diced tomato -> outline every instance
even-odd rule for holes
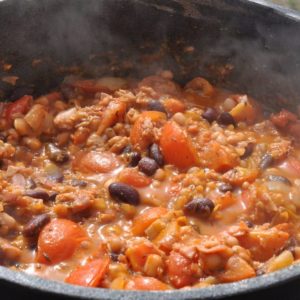
[[[134,245],[131,247],[129,247],[125,253],[131,264],[134,271],[143,271],[144,266],[146,262],[148,255],[153,254],[158,254],[159,256],[160,252],[154,247],[154,245],[149,242],[150,243],[142,243]]]
[[[164,102],[165,109],[166,109],[168,113],[174,114],[178,112],[184,112],[185,108],[185,106],[183,102],[173,98],[167,98]]]
[[[249,249],[251,253],[254,260],[262,261],[263,262],[269,259],[281,249],[285,246],[290,236],[288,232],[280,230],[285,227],[276,227],[278,226],[267,229],[256,229],[251,231],[245,235],[237,236],[238,239],[242,247]]]
[[[28,95],[24,95],[24,96],[14,102],[7,105],[5,111],[4,110],[6,120],[10,122],[14,119],[14,115],[19,114],[26,114],[29,110],[31,101],[33,100],[33,97]]]
[[[101,258],[93,260],[89,262],[82,266],[80,266],[70,273],[68,277],[65,280],[66,283],[77,285],[88,287],[96,287],[100,284],[108,270],[110,259],[107,257],[103,258]]]
[[[191,141],[184,130],[179,127],[175,122],[169,121],[164,126],[162,130],[162,134],[160,140],[160,145],[164,158],[167,163],[172,164],[180,168],[188,168],[194,166],[198,164],[198,158],[196,150]]]
[[[148,227],[156,220],[167,213],[168,211],[166,208],[162,207],[154,207],[145,210],[140,214],[133,220],[132,231],[134,235],[142,235],[147,227]]]
[[[135,122],[131,130],[130,135],[130,140],[134,148],[138,150],[146,150],[149,145],[153,143],[154,136],[153,133],[153,128],[163,123],[166,119],[166,114],[161,112],[155,111],[146,111],[142,113],[141,114]]]
[[[119,175],[118,177],[120,182],[122,182],[133,186],[139,188],[145,187],[150,185],[152,181],[152,179],[148,177],[144,174],[135,169],[131,168],[127,168],[123,170],[122,170]]]
[[[38,239],[37,254],[36,260],[40,263],[49,264],[55,264],[65,260],[71,257],[82,241],[86,240],[87,238],[86,232],[77,224],[69,220],[63,219],[54,219],[47,225],[43,229],[40,234]]]
[[[193,269],[192,266],[192,261],[181,254],[175,251],[172,251],[166,262],[167,268],[167,274],[169,279],[173,286],[177,288],[181,288],[185,286],[190,285],[194,283],[198,280],[197,275]]]
[[[226,264],[225,268],[225,272],[218,276],[218,279],[222,282],[232,282],[241,280],[253,277],[257,276],[256,275],[255,271],[252,266],[249,265],[245,260],[240,257],[236,255],[233,255],[235,256],[230,257]]]
[[[100,135],[109,127],[111,127],[119,121],[123,121],[126,112],[127,106],[125,102],[117,100],[113,100],[115,101],[111,101],[105,110],[101,119],[101,122],[97,131],[97,134]]]
[[[170,287],[157,279],[152,277],[146,277],[138,276],[133,278],[126,284],[125,289],[128,290],[142,290],[146,291],[157,290],[166,290]]]
[[[101,152],[92,151],[88,152],[79,152],[75,157],[73,161],[72,166],[74,170],[79,170],[80,172],[89,173],[106,173],[111,171],[116,168],[119,164],[117,159],[115,155],[111,153],[107,152]]]
[[[272,115],[270,119],[273,124],[278,127],[282,129],[283,129],[287,126],[289,122],[294,122],[298,119],[296,115],[284,109],[277,114],[273,115]]]

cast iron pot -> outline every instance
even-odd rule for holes
[[[0,5],[0,78],[17,75],[18,79],[15,87],[0,80],[0,101],[12,101],[28,93],[39,95],[58,85],[66,74],[72,73],[85,77],[108,75],[143,77],[162,69],[171,69],[175,74],[175,79],[182,83],[200,74],[219,86],[239,92],[247,93],[261,101],[267,111],[277,110],[282,107],[294,109],[300,101],[300,14],[269,4],[264,1],[228,0],[150,0],[46,0],[1,0]],[[6,299],[16,299],[16,295],[28,298],[36,296],[45,298],[60,296],[87,299],[134,300],[160,300],[215,299],[244,294],[248,295],[252,292],[282,284],[300,277],[300,266],[295,265],[282,271],[230,284],[225,284],[199,289],[161,292],[132,292],[78,287],[30,276],[21,272],[16,272],[0,267],[0,283]],[[5,69],[5,64],[13,66]]]

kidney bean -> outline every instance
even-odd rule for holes
[[[140,201],[140,196],[136,189],[127,184],[116,182],[109,185],[108,189],[111,196],[113,198],[118,201],[127,203],[133,205],[138,205]]]
[[[33,189],[37,187],[37,185],[35,181],[31,178],[28,178],[26,183],[26,187],[29,189]]]
[[[227,112],[222,112],[218,118],[218,120],[217,120],[219,124],[224,125],[232,125],[236,126],[236,122],[231,114]]]
[[[141,159],[138,164],[138,167],[140,171],[149,176],[152,176],[156,171],[159,167],[159,166],[155,160],[147,157],[145,157]]]
[[[154,159],[159,166],[162,167],[164,164],[164,159],[161,151],[158,145],[158,144],[155,144],[155,143],[150,146],[149,153],[150,158]]]
[[[49,197],[49,201],[54,202],[56,199],[56,195],[57,197],[58,193],[54,191],[52,191],[51,193],[50,191]]]
[[[202,117],[203,118],[209,122],[210,123],[211,123],[216,120],[217,120],[218,116],[218,112],[213,108],[207,108],[205,112],[203,112]]]
[[[131,152],[130,155],[130,162],[128,166],[130,167],[134,167],[138,165],[139,161],[141,160],[141,156],[140,153],[136,152]]]
[[[51,161],[55,162],[56,163],[64,163],[68,161],[69,160],[69,156],[67,152],[63,150],[60,149],[53,144],[47,144],[45,147],[46,153]]]
[[[72,186],[85,187],[87,186],[87,182],[82,180],[76,179],[72,179],[71,184]]]
[[[29,237],[33,237],[37,236],[42,229],[46,224],[50,222],[50,218],[49,214],[43,214],[32,218],[28,223],[24,226],[23,231],[24,236]]]
[[[291,186],[292,184],[290,180],[283,176],[275,175],[270,175],[265,178],[269,181],[280,182],[285,184]]]
[[[222,183],[218,188],[220,192],[227,193],[225,192],[231,191],[233,190],[233,186],[229,183]]]
[[[253,143],[248,143],[246,147],[245,146],[245,151],[243,155],[239,157],[241,158],[239,159],[243,159],[242,160],[247,158],[253,153],[255,146],[255,144]]]
[[[184,206],[185,210],[188,212],[196,215],[203,218],[208,218],[211,214],[213,211],[215,206],[212,200],[211,200],[207,198],[199,198],[197,197],[195,198]]]
[[[37,189],[33,190],[29,190],[25,192],[25,196],[29,196],[29,197],[37,199],[41,199],[45,201],[48,201],[49,199],[49,194],[44,190],[40,189]]]
[[[261,170],[264,170],[268,168],[273,164],[274,160],[272,156],[273,155],[271,155],[267,153],[265,154],[264,154],[260,161],[259,166]]]
[[[151,99],[148,103],[147,108],[149,109],[147,110],[153,111],[157,111],[161,112],[166,113],[166,111],[164,105],[158,100]]]

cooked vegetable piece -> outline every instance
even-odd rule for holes
[[[63,219],[53,219],[49,224],[44,227],[39,236],[38,241],[37,255],[36,258],[37,262],[47,264],[55,264],[70,258],[83,241],[87,239],[87,235],[85,231],[77,224],[69,220]]]
[[[101,258],[95,259],[86,263],[85,265],[77,267],[74,271],[71,272],[65,280],[66,283],[88,287],[98,287],[106,274],[109,266],[110,260],[108,257],[103,257],[105,258]]]
[[[116,168],[119,164],[117,159],[115,155],[109,152],[108,152],[89,151],[91,152],[80,152],[78,153],[73,161],[73,169],[78,170],[82,172],[89,173],[106,173],[111,171]]]
[[[166,262],[167,268],[167,274],[170,281],[174,287],[179,288],[195,283],[197,280],[197,274],[192,266],[193,262],[179,253],[175,251],[172,251]]]
[[[163,123],[166,119],[166,114],[158,111],[146,111],[141,113],[141,114],[135,122],[131,129],[130,136],[130,140],[134,148],[140,151],[146,150],[148,146],[154,142],[154,135],[153,131],[155,127]]]
[[[154,208],[149,208],[145,210],[140,214],[136,216],[134,220],[133,219],[132,231],[134,235],[142,235],[146,229],[148,227],[156,220],[165,215],[168,211],[166,208],[162,207],[152,207]]]
[[[170,289],[167,285],[155,278],[151,277],[146,277],[138,276],[133,278],[126,284],[125,289],[128,290],[136,290],[149,291],[162,290],[166,290]]]
[[[225,272],[220,275],[219,278],[222,282],[232,282],[254,277],[256,274],[254,270],[245,260],[238,256],[233,255],[235,256],[230,257],[226,264],[225,268]]]
[[[186,132],[181,129],[175,122],[169,121],[164,126],[162,130],[162,134],[160,140],[160,145],[163,155],[165,159],[166,163],[175,165],[179,168],[186,168],[190,167],[194,165],[198,165],[198,159],[196,150],[193,145],[191,139],[187,136]]]
[[[150,185],[152,181],[151,178],[148,177],[142,173],[135,169],[129,168],[125,168],[127,169],[122,170],[119,175],[118,178],[120,182],[130,185],[137,188],[145,187]]]
[[[174,114],[178,112],[183,112],[185,110],[185,106],[184,103],[176,99],[172,98],[167,98],[166,100],[165,98],[164,104],[166,111],[172,114]]]
[[[17,100],[7,105],[5,109],[5,117],[7,121],[11,122],[16,114],[24,114],[28,111],[30,107],[30,103],[33,99],[32,96],[26,95],[24,95],[24,96]]]
[[[147,243],[140,243],[132,246],[127,249],[125,253],[127,258],[128,258],[131,265],[134,271],[143,271],[143,269],[147,259],[147,256],[151,254],[158,254],[159,256],[160,252],[154,246],[154,245],[149,242],[145,242]]]

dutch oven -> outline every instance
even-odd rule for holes
[[[66,74],[74,73],[89,77],[104,75],[133,76],[142,77],[154,73],[160,69],[169,69],[174,71],[176,81],[183,82],[200,75],[212,81],[215,85],[239,92],[248,93],[262,102],[268,112],[282,107],[293,109],[300,101],[300,14],[259,0],[126,0],[1,0],[0,5],[0,77],[17,76],[16,86],[0,80],[0,101],[12,101],[29,92],[38,95],[58,85]],[[16,272],[0,267],[1,292],[5,299],[32,298],[54,299],[71,297],[85,299],[129,300],[138,299],[150,300],[217,299],[221,298],[232,299],[262,297],[272,299],[298,299],[297,279],[300,278],[300,266],[295,265],[281,271],[238,282],[199,289],[161,292],[132,292],[78,287],[34,277],[20,272]],[[8,70],[4,65],[12,65]]]

